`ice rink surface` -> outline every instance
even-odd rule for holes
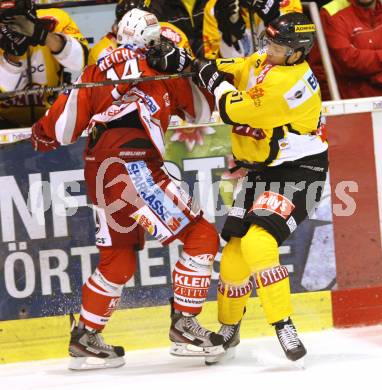
[[[95,390],[176,389],[181,390],[185,389],[206,390],[212,389],[295,390],[329,390],[382,389],[382,326],[369,327],[338,330],[334,329],[313,333],[307,333],[300,335],[308,350],[304,369],[297,367],[284,357],[276,337],[271,337],[245,340],[238,346],[235,359],[223,364],[206,367],[202,358],[178,358],[170,356],[167,349],[145,350],[126,353],[126,365],[120,368],[104,370],[80,372],[67,371],[67,359],[0,365],[0,390],[44,390],[48,389],[63,390]]]

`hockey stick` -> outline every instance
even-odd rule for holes
[[[249,7],[248,9],[249,13],[250,27],[252,44],[253,46],[253,52],[257,51],[255,39],[254,34],[255,34],[255,30],[254,26],[255,26],[254,16],[254,12],[255,12],[253,7]]]
[[[70,90],[84,88],[92,88],[115,85],[122,84],[129,84],[152,81],[156,81],[173,79],[180,78],[191,77],[196,74],[193,72],[182,72],[184,73],[172,74],[165,74],[142,77],[116,80],[107,80],[96,82],[91,82],[68,84],[63,84],[59,86],[53,87],[45,86],[33,89],[18,90],[0,93],[0,100],[8,99],[12,97],[23,96],[48,93],[69,91]]]

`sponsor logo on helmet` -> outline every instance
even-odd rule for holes
[[[123,33],[128,36],[131,37],[133,37],[135,33],[135,30],[134,29],[129,27],[126,27],[123,29]]]
[[[306,25],[295,25],[295,32],[300,33],[311,32],[315,32],[316,30],[315,25],[313,24],[308,24]]]
[[[271,37],[275,37],[276,35],[279,31],[275,29],[275,28],[270,25],[266,28],[266,30],[267,34],[271,36]]]
[[[155,15],[151,14],[147,13],[149,14],[144,15],[144,18],[146,22],[147,26],[154,25],[158,24],[158,21]]]

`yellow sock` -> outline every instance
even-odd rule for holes
[[[264,229],[256,225],[252,225],[244,237],[241,238],[241,254],[250,268],[252,274],[256,274],[256,283],[257,293],[263,307],[268,322],[273,323],[290,316],[292,312],[291,302],[291,298],[288,272],[285,266],[280,265],[279,260],[279,255],[277,242],[273,236]]]
[[[220,269],[220,277],[218,289],[218,318],[220,322],[229,325],[236,324],[242,319],[245,306],[251,294],[253,287],[253,283],[250,279],[251,271],[241,254],[240,242],[240,238],[232,237],[223,250]]]

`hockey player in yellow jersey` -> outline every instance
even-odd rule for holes
[[[239,57],[249,56],[258,49],[259,42],[259,38],[266,25],[279,16],[291,12],[302,12],[302,6],[300,0],[208,0],[205,8],[203,26],[204,48],[205,57],[209,59]],[[253,19],[249,18],[251,12]]]
[[[278,247],[314,209],[320,198],[328,167],[327,146],[322,130],[320,89],[316,79],[305,59],[313,44],[316,26],[302,13],[288,13],[277,18],[268,25],[261,40],[263,49],[246,58],[222,59],[208,62],[194,61],[193,66],[198,84],[207,88],[214,96],[220,115],[224,122],[233,125],[231,136],[233,154],[237,167],[244,168],[247,173],[236,190],[234,202],[222,231],[222,236],[227,242],[222,254],[218,292],[218,317],[222,325],[220,332],[225,338],[226,355],[232,352],[240,340],[239,331],[246,304],[255,287],[268,323],[273,325],[278,339],[288,359],[297,360],[305,355],[306,351],[290,318],[292,311],[288,271],[279,261]],[[207,358],[207,364],[213,364],[221,358]],[[228,73],[233,80],[232,84],[226,80]]]
[[[149,6],[149,1],[145,0],[120,0],[116,6],[115,14],[116,18],[115,22],[112,26],[111,31],[109,32],[91,48],[89,55],[89,65],[95,64],[101,58],[108,54],[118,46],[116,36],[117,26],[124,14],[134,8],[145,9]],[[161,35],[175,43],[178,47],[182,47],[191,50],[187,36],[176,26],[170,23],[164,22],[160,22],[161,30]]]
[[[8,10],[3,18],[4,24],[1,25],[0,42],[0,91],[22,90],[28,87],[49,86],[56,86],[63,82],[63,74],[64,68],[73,71],[81,71],[86,64],[88,52],[88,43],[74,22],[65,11],[58,9],[37,9],[21,6],[14,10]],[[38,95],[17,97],[0,102],[0,128],[19,127],[29,126],[42,116],[53,102],[55,95],[42,94]],[[0,1],[0,7],[12,3],[19,4],[29,3],[26,1],[6,2]]]

